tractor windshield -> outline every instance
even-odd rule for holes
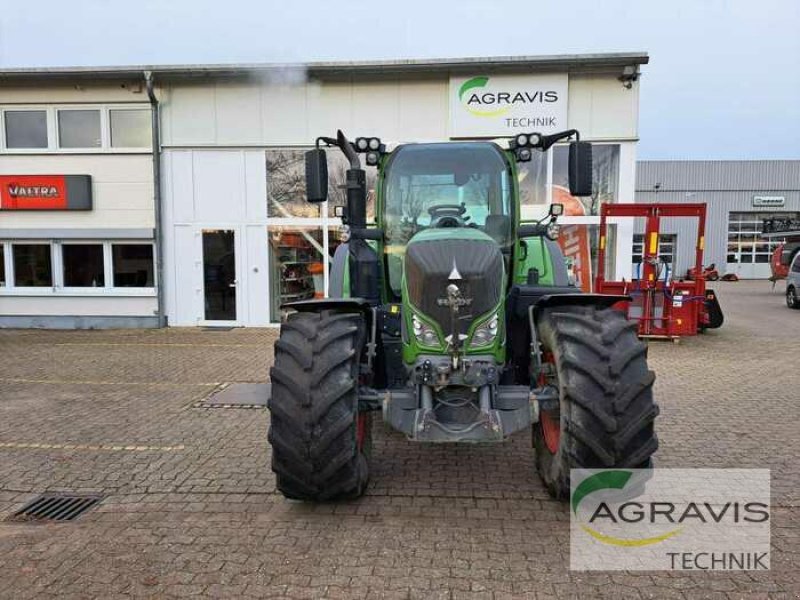
[[[468,227],[480,229],[495,239],[502,248],[508,248],[512,242],[512,217],[510,170],[502,151],[495,144],[483,142],[415,144],[400,147],[393,154],[385,170],[383,199],[385,248],[388,255],[390,287],[398,294],[400,286],[401,264],[407,242],[419,231],[434,227]]]
[[[387,243],[405,245],[417,231],[430,227],[453,227],[462,226],[483,229],[503,246],[510,243],[511,208],[508,164],[500,149],[493,144],[481,142],[451,144],[415,144],[398,148],[387,165],[384,192],[384,225]]]

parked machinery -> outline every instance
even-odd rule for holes
[[[694,204],[665,204],[604,204],[601,209],[600,235],[597,274],[595,281],[595,291],[604,294],[619,294],[631,296],[631,300],[618,303],[616,307],[626,312],[630,318],[638,321],[639,336],[676,339],[682,336],[694,335],[709,328],[719,328],[723,323],[723,314],[716,295],[713,290],[706,288],[706,271],[702,268],[705,238],[706,205],[702,203]],[[606,247],[609,219],[625,218],[645,218],[644,249],[642,261],[637,267],[638,272],[633,280],[610,281],[605,278]],[[675,279],[672,275],[672,264],[658,254],[661,219],[670,217],[692,217],[697,219],[697,237],[695,247],[695,266],[691,269],[695,277],[691,280]]]
[[[371,416],[378,410],[386,423],[416,442],[502,442],[515,433],[533,435],[538,472],[552,496],[567,498],[571,468],[648,468],[658,443],[653,426],[658,410],[651,393],[655,375],[647,367],[646,348],[622,313],[609,307],[630,297],[583,293],[570,283],[555,221],[564,205],[552,204],[549,215],[539,222],[521,223],[517,164],[579,133],[572,130],[549,135],[521,133],[504,148],[489,142],[459,142],[401,145],[389,153],[378,138],[318,137],[316,148],[305,155],[308,201],[323,202],[329,193],[324,145],[338,147],[351,163],[346,175],[347,204],[343,215],[348,239],[336,251],[330,271],[330,298],[285,304],[297,312],[288,316],[275,345],[269,438],[278,490],[289,498],[317,501],[356,497],[364,492],[368,480]],[[570,193],[576,196],[590,195],[592,188],[591,144],[575,140],[569,146]],[[359,155],[377,169],[375,224],[366,222],[366,175]]]

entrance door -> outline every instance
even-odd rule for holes
[[[237,321],[237,286],[235,244],[235,234],[234,230],[215,229],[202,231],[203,258],[204,298],[204,321],[224,322],[233,323]]]

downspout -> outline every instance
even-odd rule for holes
[[[167,326],[165,311],[164,291],[163,246],[162,210],[161,187],[160,121],[159,103],[154,91],[152,71],[145,71],[144,76],[147,94],[151,105],[151,127],[154,197],[154,218],[155,222],[156,268],[157,316],[158,327],[162,328]]]

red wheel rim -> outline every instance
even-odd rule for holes
[[[561,433],[559,412],[549,411],[542,411],[540,415],[540,426],[545,444],[551,454],[555,454],[558,450],[560,443],[560,437]],[[552,365],[555,371],[555,360],[552,353],[545,351],[542,357],[543,362]],[[538,384],[541,387],[554,382],[548,381],[548,377],[543,373],[539,375]]]
[[[557,415],[553,415],[549,412],[542,412],[540,415],[540,424],[544,441],[546,446],[551,453],[554,454],[558,451],[560,440],[561,431],[560,424],[560,420]]]
[[[363,449],[368,432],[368,421],[366,413],[360,413],[357,415],[356,426],[356,440],[358,451],[364,450]]]

